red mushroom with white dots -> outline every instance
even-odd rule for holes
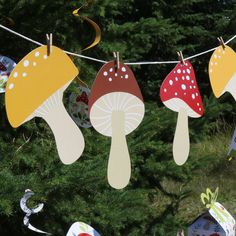
[[[115,62],[111,61],[104,65],[99,72],[94,82],[89,100],[89,108],[90,120],[94,128],[100,133],[106,136],[112,137],[111,147],[108,164],[108,181],[111,186],[117,189],[124,188],[129,182],[131,171],[131,167],[129,153],[126,141],[126,135],[136,129],[141,122],[144,116],[144,104],[142,95],[140,89],[132,71],[127,65],[121,63],[118,69]]]
[[[193,67],[190,62],[186,60],[185,63],[181,62],[178,63],[175,68],[171,71],[162,84],[160,91],[160,95],[161,99],[165,106],[174,111],[178,113],[178,117],[174,139],[173,144],[173,154],[175,162],[179,165],[183,165],[186,161],[188,157],[189,153],[189,145],[188,117],[198,118],[202,116],[204,112],[204,109],[201,97],[196,80],[194,71]]]

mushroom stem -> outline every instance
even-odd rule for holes
[[[112,138],[109,158],[108,165],[108,181],[109,183],[113,188],[120,189],[124,188],[129,182],[130,177],[131,173],[131,166],[128,148],[127,145],[125,133],[125,115],[123,111],[113,111],[112,116]]]
[[[173,153],[174,159],[177,165],[183,165],[186,161],[188,157],[189,153],[190,146],[189,139],[188,120],[187,111],[184,109],[180,109],[178,115],[177,123],[176,128],[173,144]]]
[[[53,106],[48,104],[47,108],[50,107],[47,112],[41,113],[41,117],[46,121],[52,130],[55,137],[57,149],[60,158],[63,163],[69,165],[76,161],[81,155],[84,149],[85,144],[83,135],[78,127],[73,121],[67,112],[60,98],[58,102],[54,102]],[[44,109],[45,111],[45,104]]]

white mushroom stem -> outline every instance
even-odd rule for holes
[[[84,149],[85,144],[83,135],[77,125],[73,121],[67,112],[63,104],[62,99],[62,93],[59,91],[53,95],[48,99],[35,111],[34,115],[41,117],[46,121],[52,130],[54,135],[59,156],[62,162],[67,165],[71,164],[77,160],[81,155]]]
[[[236,88],[235,90],[236,86],[236,73],[235,73],[225,87],[221,94],[221,96],[224,92],[228,91],[230,94],[231,92],[231,94],[235,100],[236,102]]]
[[[186,161],[188,157],[189,153],[190,146],[189,135],[188,124],[188,120],[187,111],[184,109],[180,109],[178,115],[177,123],[176,128],[173,144],[173,153],[174,159],[177,165],[183,165]]]
[[[80,130],[76,124],[73,121],[62,104],[60,106],[58,103],[58,106],[54,107],[53,111],[47,114],[47,116],[43,117],[49,125],[52,130],[55,137],[58,153],[61,160],[64,164],[71,164],[74,162],[81,156],[84,149],[85,144],[84,142],[84,138]]]
[[[131,166],[129,153],[126,140],[125,131],[125,115],[123,111],[113,111],[112,116],[112,137],[111,146],[108,164],[108,181],[109,183],[113,188],[120,189],[124,188],[129,182],[129,181],[131,174]]]

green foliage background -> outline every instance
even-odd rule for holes
[[[176,166],[172,157],[172,144],[177,115],[163,106],[159,98],[159,88],[164,78],[174,65],[160,65],[132,66],[145,99],[146,112],[144,120],[137,130],[127,137],[132,163],[132,176],[129,186],[122,190],[113,190],[107,183],[106,170],[110,144],[110,139],[100,135],[93,129],[82,129],[86,142],[86,147],[81,159],[71,166],[64,166],[59,160],[52,132],[43,120],[35,119],[16,129],[12,128],[7,121],[4,103],[4,94],[0,95],[0,235],[6,236],[11,235],[37,235],[24,227],[22,221],[24,215],[19,206],[19,201],[25,190],[30,187],[36,194],[29,203],[33,205],[39,202],[45,202],[44,211],[32,217],[32,224],[55,235],[65,235],[71,224],[76,221],[82,221],[90,224],[104,236],[149,235],[174,236],[180,226],[184,228],[204,210],[198,195],[207,188],[221,187],[219,200],[236,218],[235,159],[229,162],[226,156],[228,146],[235,124],[234,118],[236,114],[233,98],[228,94],[217,100],[212,94],[207,71],[210,54],[191,60],[195,68],[198,82],[204,102],[205,114],[202,118],[189,120],[191,144],[191,150],[188,163],[181,167]],[[113,51],[120,51],[123,61],[164,60],[177,60],[176,51],[182,50],[185,57],[218,45],[217,37],[222,35],[226,40],[236,33],[236,1],[231,0],[118,0],[94,0],[90,7],[83,10],[83,14],[88,16],[97,22],[102,30],[102,42],[95,48],[85,52],[84,54],[106,60],[113,60]],[[0,0],[0,23],[41,42],[45,42],[45,34],[52,31],[55,45],[74,52],[80,52],[93,37],[93,32],[89,25],[72,15],[72,11],[81,5],[83,1],[55,0]],[[17,61],[37,46],[0,29],[0,53]],[[97,72],[102,64],[82,59],[76,59],[75,62],[80,70],[80,78],[91,86]],[[66,92],[64,98],[65,107],[68,107],[68,97],[71,91],[77,87],[74,82]],[[236,40],[229,45],[236,50]]]

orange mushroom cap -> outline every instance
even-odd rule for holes
[[[217,98],[221,96],[226,91],[225,89],[230,80],[233,78],[236,70],[236,54],[234,50],[228,46],[226,46],[223,50],[222,46],[219,46],[214,52],[211,57],[209,64],[209,73],[211,85],[213,90],[214,94]]]
[[[41,46],[32,51],[28,54],[19,62],[11,73],[8,80],[6,88],[6,109],[8,118],[10,123],[13,127],[17,127],[24,123],[27,119],[42,103],[59,89],[66,85],[68,86],[70,81],[72,81],[78,74],[78,70],[68,56],[58,47],[52,46],[50,56],[47,56],[47,46]]]

